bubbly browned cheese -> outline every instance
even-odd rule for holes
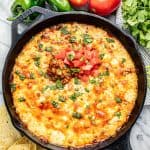
[[[68,146],[79,147],[105,140],[115,135],[127,120],[135,104],[137,93],[137,77],[134,64],[126,50],[120,42],[112,35],[103,29],[90,25],[73,22],[62,24],[45,29],[33,37],[23,48],[16,60],[12,73],[13,79],[10,85],[12,91],[14,107],[22,122],[32,134],[47,142],[61,146]],[[84,48],[95,50],[98,54],[100,60],[100,64],[97,69],[98,72],[96,76],[90,75],[88,76],[88,80],[84,82],[82,79],[76,77],[72,77],[62,63],[63,61],[60,62],[54,57],[62,51],[69,48],[73,51],[80,51]],[[59,62],[61,66],[59,67]]]

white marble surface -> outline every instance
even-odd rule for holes
[[[145,104],[145,105],[142,112],[140,116],[133,127],[131,132],[130,139],[131,145],[133,150],[150,150],[150,110],[150,98],[149,88],[148,91]],[[5,59],[8,52],[11,44],[11,40],[10,23],[6,19],[9,15],[10,17],[10,11],[9,11],[11,0],[6,0],[4,1],[0,1],[0,106],[3,102],[2,89],[1,79],[2,75],[2,71]],[[142,52],[142,55],[144,59],[146,65],[150,65],[150,60],[147,56],[145,52]],[[108,19],[114,20],[116,18],[112,17]]]

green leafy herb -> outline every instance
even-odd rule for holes
[[[77,119],[81,119],[83,117],[81,113],[77,112],[73,112],[72,117]]]
[[[24,102],[25,100],[25,98],[23,97],[21,97],[19,98],[18,99],[19,102]]]
[[[40,42],[38,46],[40,50],[41,49],[43,48],[43,44],[41,43]]]
[[[53,48],[51,47],[47,47],[46,46],[45,51],[50,52],[52,52]]]
[[[70,71],[71,69],[71,73],[79,73],[80,72],[80,68],[71,68]]]
[[[31,72],[30,75],[30,79],[35,79],[35,77],[34,73]]]
[[[123,57],[121,62],[123,65],[126,61],[125,57],[124,59]]]
[[[95,78],[91,79],[88,81],[92,84],[96,84],[97,82]]]
[[[74,84],[80,84],[80,80],[79,79],[75,77],[74,80]]]
[[[40,67],[40,57],[36,57],[35,56],[34,61],[35,66]]]
[[[59,104],[58,102],[54,101],[52,101],[51,104],[52,104],[54,108],[58,108]]]
[[[148,0],[124,0],[122,4],[122,10],[124,22],[124,28],[128,29],[130,32],[136,39],[140,44],[149,50],[150,50],[150,1]]]
[[[80,92],[76,92],[74,93],[69,97],[72,101],[76,101],[77,97],[81,96],[82,94]]]
[[[60,30],[63,35],[65,35],[70,34],[70,33],[67,28],[66,26],[64,27],[62,27],[61,30]]]
[[[56,88],[61,90],[65,87],[64,86],[60,80],[57,80],[56,83]]]
[[[106,38],[106,41],[109,43],[114,43],[115,41],[114,40],[110,38]]]
[[[77,39],[75,38],[77,37],[74,36],[70,37],[69,42],[71,43],[75,43]]]
[[[122,99],[118,97],[115,98],[116,103],[122,103]]]
[[[49,87],[49,85],[47,85],[42,89],[42,93],[44,93]]]
[[[23,79],[24,81],[26,77],[17,70],[16,72],[15,70],[15,74],[19,76],[19,79],[23,81]]]
[[[103,53],[99,55],[99,58],[102,60],[104,58],[105,54],[106,53]]]
[[[65,102],[66,100],[64,96],[59,96],[58,100],[61,102]]]
[[[16,89],[16,84],[12,83],[10,83],[11,92],[14,92]]]
[[[88,94],[90,92],[88,88],[85,88],[85,90]]]
[[[84,34],[83,37],[83,43],[85,44],[89,44],[93,42],[93,38],[88,34]]]
[[[71,54],[67,54],[69,55],[67,56],[68,60],[72,61],[74,59],[75,55],[73,53],[69,53]]]
[[[99,74],[99,76],[100,78],[104,76],[109,76],[110,72],[109,74],[109,70],[107,70],[104,72]]]
[[[57,89],[56,85],[50,85],[49,88],[51,90],[56,90]]]
[[[118,117],[120,120],[121,114],[121,112],[115,112],[115,114],[114,115]]]

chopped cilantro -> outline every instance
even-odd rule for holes
[[[49,88],[51,90],[56,90],[58,88],[54,85],[50,85]]]
[[[124,59],[123,57],[121,62],[123,65],[126,61],[125,57]]]
[[[106,38],[106,41],[109,43],[114,43],[115,42],[114,39],[108,38]]]
[[[72,61],[74,59],[75,55],[73,53],[69,53],[71,54],[67,54],[69,55],[67,56],[68,60]]]
[[[11,92],[14,92],[16,89],[16,84],[12,83],[10,83]]]
[[[19,102],[24,102],[25,100],[25,98],[23,97],[21,97],[19,98],[18,99]]]
[[[72,101],[76,101],[77,97],[81,96],[82,94],[80,92],[76,92],[74,93],[69,97]]]
[[[96,84],[96,82],[97,84],[96,79],[93,78],[92,80],[91,78],[89,82],[92,84]]]
[[[65,87],[64,86],[60,80],[57,80],[56,83],[56,88],[61,90]]]
[[[46,46],[45,51],[50,52],[52,52],[53,48],[51,47],[47,47]]]
[[[103,53],[99,55],[99,58],[102,60],[104,58],[105,54],[106,53]]]
[[[109,70],[107,70],[104,72],[99,74],[100,79],[102,76],[109,76],[110,72],[109,74]]]
[[[88,94],[90,92],[88,88],[85,88],[85,90]]]
[[[34,73],[31,72],[30,75],[30,79],[35,79],[35,77]]]
[[[74,84],[80,84],[80,80],[79,79],[75,77],[74,80]]]
[[[43,48],[43,44],[41,43],[40,42],[38,46],[41,50]]]
[[[40,67],[40,57],[36,57],[35,56],[34,61],[35,66]]]
[[[85,44],[89,44],[93,42],[93,38],[88,34],[83,34],[83,43]]]
[[[66,100],[64,96],[59,96],[58,100],[62,102],[65,102]]]
[[[73,112],[72,115],[73,118],[80,119],[83,117],[81,113],[77,112]]]
[[[121,114],[121,112],[115,112],[115,114],[114,115],[118,117],[120,120]]]
[[[60,30],[63,35],[65,35],[70,34],[70,33],[67,28],[66,26],[64,27],[62,27],[61,30]]]
[[[80,69],[78,68],[71,68],[70,71],[71,69],[71,73],[79,73],[80,71]]]
[[[19,79],[23,81],[26,77],[17,70],[16,72],[15,70],[15,74],[19,76]]]
[[[122,103],[122,100],[118,97],[115,98],[116,103]]]
[[[69,42],[71,43],[75,43],[76,42],[76,38],[77,37],[74,36],[70,37]]]
[[[52,101],[51,104],[52,104],[54,108],[58,108],[59,104],[58,102],[54,101]]]
[[[49,85],[47,85],[42,89],[42,93],[44,93],[49,87]]]

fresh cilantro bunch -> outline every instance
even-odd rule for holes
[[[149,50],[150,50],[150,0],[123,0],[122,6],[122,10],[124,21],[124,27],[127,28],[136,39],[139,43],[140,44]]]

